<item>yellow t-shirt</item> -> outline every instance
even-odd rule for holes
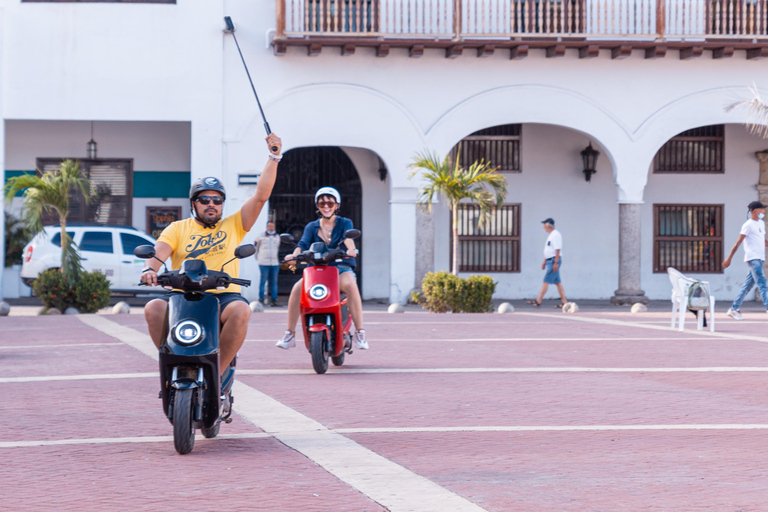
[[[171,258],[172,269],[179,269],[183,261],[189,259],[203,260],[209,270],[221,270],[222,265],[233,258],[235,249],[243,240],[247,232],[243,227],[240,209],[233,214],[219,221],[213,229],[204,228],[191,217],[187,219],[174,222],[164,229],[157,241],[170,245],[173,251]],[[224,272],[233,277],[239,277],[239,260],[235,259],[224,268]],[[240,292],[241,286],[232,284],[224,290],[209,290],[214,293],[231,292]]]

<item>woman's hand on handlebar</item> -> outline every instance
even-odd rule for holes
[[[145,272],[141,274],[141,283],[143,283],[147,286],[158,286],[157,274],[155,271],[150,269]]]
[[[357,249],[347,248],[346,252],[346,256],[352,258],[358,257],[357,256]]]

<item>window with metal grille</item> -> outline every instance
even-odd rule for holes
[[[723,205],[692,205],[654,204],[654,273],[665,273],[668,267],[673,267],[682,272],[703,273],[722,273],[723,249]]]
[[[460,204],[458,212],[458,247],[459,272],[520,272],[520,204],[508,204],[498,207],[481,229],[479,226],[480,206],[471,204]],[[451,259],[454,253],[451,249]]]
[[[653,162],[653,173],[724,173],[724,125],[712,125],[697,128],[683,132],[669,140],[657,153]]]
[[[451,152],[452,161],[454,162],[460,147],[461,152],[459,165],[468,166],[477,161],[483,160],[490,163],[493,167],[498,167],[499,172],[521,172],[521,157],[520,153],[521,143],[521,124],[511,124],[497,126],[477,131],[463,139],[460,144],[454,147]]]
[[[70,190],[70,209],[67,222],[93,222],[101,224],[132,225],[133,174],[132,169],[133,159],[80,159],[79,164],[84,176],[89,179],[94,196],[88,204],[80,192],[74,190]],[[39,158],[37,162],[37,167],[42,173],[50,172],[58,168],[63,159],[58,159]],[[46,225],[58,223],[58,217],[49,213],[43,220]]]

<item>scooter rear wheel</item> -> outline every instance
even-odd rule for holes
[[[213,427],[209,428],[201,428],[201,432],[205,438],[210,439],[210,438],[214,438],[218,435],[220,427],[220,422],[217,421],[217,422]]]
[[[325,339],[324,332],[312,332],[310,339],[310,350],[312,358],[313,367],[317,374],[324,374],[328,368],[328,355],[324,350]]]
[[[174,445],[177,452],[182,455],[191,452],[194,446],[195,436],[195,429],[193,425],[193,389],[184,389],[180,390],[176,390],[174,398],[173,420],[174,438]]]
[[[336,366],[342,366],[345,360],[345,353],[343,350],[339,356],[331,356],[332,363]]]

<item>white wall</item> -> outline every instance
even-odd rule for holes
[[[489,273],[497,282],[495,298],[519,299],[535,297],[541,289],[543,249],[547,235],[540,221],[552,217],[563,236],[563,265],[561,274],[567,295],[572,298],[604,299],[612,296],[616,287],[618,272],[618,207],[616,203],[616,188],[610,163],[601,155],[598,159],[597,170],[590,183],[585,182],[580,152],[591,142],[599,151],[603,150],[595,141],[580,133],[560,127],[536,124],[524,124],[522,128],[522,173],[505,173],[507,180],[507,204],[521,203],[521,273]],[[436,265],[439,270],[450,270],[450,218],[446,208],[441,208],[436,219]],[[547,297],[557,297],[556,287],[551,287]]]
[[[191,128],[189,122],[130,122],[94,121],[93,126],[93,137],[97,144],[97,158],[133,158],[133,171],[190,171],[191,139]],[[36,158],[55,157],[87,158],[86,145],[91,137],[91,121],[53,121],[7,120],[5,124],[6,170],[35,170]]]
[[[653,203],[677,204],[724,204],[724,258],[738,238],[741,226],[747,218],[747,203],[759,199],[756,187],[759,180],[759,163],[754,153],[768,148],[768,141],[750,133],[741,125],[725,125],[725,173],[712,175],[649,174],[648,185],[645,191],[642,228],[642,284],[647,296],[652,299],[668,299],[670,294],[670,284],[666,273],[653,274]],[[691,274],[691,276],[710,282],[711,289],[718,301],[733,301],[741,286],[748,271],[743,261],[744,252],[741,247],[734,257],[731,266],[721,274]]]
[[[426,50],[422,58],[410,59],[405,49],[393,49],[387,58],[376,58],[374,49],[358,49],[354,55],[342,57],[338,48],[324,49],[318,57],[309,58],[305,48],[289,48],[286,56],[276,57],[266,44],[268,31],[275,26],[275,2],[240,0],[177,3],[173,5],[125,3],[34,3],[0,0],[3,16],[2,119],[29,120],[188,121],[192,179],[205,175],[221,176],[234,202],[243,201],[249,191],[236,187],[238,173],[262,169],[266,154],[262,121],[231,36],[221,32],[223,14],[231,15],[237,25],[237,36],[272,128],[285,142],[284,151],[299,146],[329,145],[369,149],[380,156],[388,168],[388,209],[376,189],[365,197],[383,220],[374,227],[390,237],[372,249],[386,265],[367,265],[366,270],[380,268],[373,283],[390,277],[390,300],[402,300],[414,285],[415,215],[412,203],[419,181],[407,179],[413,154],[429,147],[445,154],[462,136],[481,128],[507,122],[525,123],[528,131],[523,153],[524,174],[510,177],[510,201],[523,201],[523,273],[500,280],[499,296],[525,297],[536,291],[541,278],[537,260],[543,238],[539,217],[553,214],[565,238],[563,275],[568,293],[575,297],[609,297],[617,286],[617,201],[651,203],[644,195],[650,160],[662,142],[687,127],[744,120],[744,113],[723,113],[723,105],[747,94],[748,85],[766,75],[762,61],[747,61],[740,50],[730,59],[712,60],[708,51],[700,58],[681,62],[673,49],[662,59],[646,60],[641,49],[624,60],[612,60],[608,51],[593,59],[579,59],[575,49],[558,59],[546,59],[544,50],[531,50],[528,58],[511,62],[507,50],[479,60],[471,50],[456,59],[446,59],[444,50]],[[593,184],[584,183],[578,168],[578,153],[588,139],[586,133],[603,152]],[[84,154],[87,139],[79,130],[58,143]],[[582,251],[576,240],[599,231],[599,242]],[[107,156],[109,138],[99,142],[100,155]],[[367,242],[372,230],[364,219]],[[446,237],[436,222],[437,237]],[[365,219],[374,218],[365,205]],[[536,125],[562,126],[557,130]],[[4,168],[17,167],[8,160]]]
[[[390,274],[389,270],[390,250],[389,190],[386,179],[381,182],[378,170],[380,166],[377,154],[365,149],[343,147],[344,152],[349,156],[356,168],[361,181],[362,189],[362,233],[363,243],[360,252],[362,261],[363,283],[362,295],[364,299],[387,298],[389,294]]]

